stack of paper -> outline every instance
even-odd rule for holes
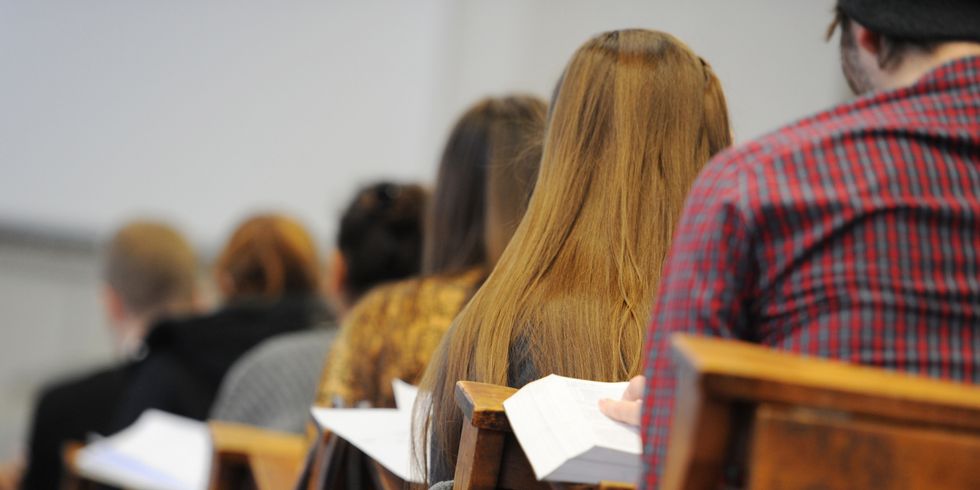
[[[603,383],[550,375],[527,385],[503,403],[511,426],[538,479],[550,481],[597,484],[601,481],[622,482],[637,482],[640,471],[640,457],[642,446],[638,429],[609,419],[598,410],[598,401],[603,398],[620,399],[629,383]]]
[[[212,454],[210,436],[205,423],[155,410],[148,410],[130,427],[110,437],[93,442],[80,451],[77,461],[77,469],[81,475],[95,481],[125,488],[144,490],[203,490],[207,488]]]
[[[397,379],[394,384],[394,391],[397,409],[336,409],[312,408],[313,416],[319,426],[346,440],[404,481],[422,483],[423,479],[411,472],[411,446],[412,408],[417,392],[416,388]]]

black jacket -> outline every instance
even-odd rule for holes
[[[89,433],[106,434],[112,418],[112,409],[119,401],[127,382],[127,364],[107,368],[87,375],[52,384],[42,390],[35,407],[29,438],[28,466],[20,488],[32,490],[58,489],[63,475],[62,445],[68,441],[84,442]]]
[[[110,432],[121,430],[135,421],[145,409],[154,408],[198,420],[206,420],[223,377],[230,367],[241,355],[262,341],[278,334],[307,329],[316,324],[327,320],[326,310],[322,302],[315,298],[287,298],[276,302],[254,301],[240,301],[226,307],[215,314],[193,319],[163,323],[152,329],[145,341],[145,351],[142,359],[132,365],[127,390],[122,396],[109,427]]]
[[[131,425],[145,409],[155,408],[201,421],[207,417],[223,377],[239,356],[262,341],[277,334],[305,329],[327,319],[326,308],[317,298],[286,298],[273,302],[253,300],[236,302],[210,315],[162,321],[152,327],[138,359],[88,375],[52,385],[42,391],[37,402],[31,429],[28,468],[21,485],[24,490],[58,489],[62,475],[61,450],[66,441],[84,441],[89,433],[109,435]]]

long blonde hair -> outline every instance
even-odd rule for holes
[[[454,467],[462,421],[453,397],[456,380],[472,380],[504,385],[521,383],[549,373],[605,381],[625,380],[640,370],[642,340],[671,236],[686,193],[699,171],[711,156],[731,143],[726,105],[720,84],[708,65],[679,40],[669,34],[644,30],[622,30],[599,34],[579,48],[566,68],[555,95],[544,144],[540,173],[527,212],[493,272],[455,321],[424,376],[422,397],[416,407],[423,435],[431,432],[436,449],[430,457],[426,437],[417,437],[416,453],[425,474],[443,478]]]

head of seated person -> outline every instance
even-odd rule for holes
[[[827,33],[828,40],[839,27],[840,33],[840,49],[842,70],[851,89],[858,95],[878,90],[888,90],[913,84],[923,75],[944,63],[961,58],[980,55],[980,29],[976,28],[975,7],[969,5],[969,1],[955,2],[939,7],[908,2],[897,8],[888,8],[885,2],[862,0],[840,0],[837,4],[835,17]]]
[[[103,264],[103,302],[117,351],[123,354],[132,354],[150,327],[162,319],[197,313],[202,307],[198,286],[198,260],[189,242],[174,228],[162,222],[143,220],[130,222],[116,231],[105,248]]]
[[[348,310],[363,294],[376,285],[418,274],[420,267],[423,216],[428,194],[421,186],[379,182],[358,190],[342,214],[336,240],[336,248],[328,265],[324,283],[325,292],[338,319],[342,319]],[[327,349],[336,333],[336,329],[317,329],[276,336],[263,342],[242,356],[224,378],[211,414],[212,418],[300,433],[306,424]]]
[[[423,274],[428,275],[453,275],[477,268],[489,270],[496,262],[521,218],[535,184],[540,156],[540,146],[547,106],[545,102],[533,96],[514,95],[481,100],[469,108],[454,125],[442,154],[434,193],[427,216],[423,252]]]
[[[380,287],[365,296],[345,319],[326,361],[317,397],[318,404],[351,406],[366,403],[375,406],[394,406],[391,380],[398,378],[413,384],[418,382],[430,356],[457,313],[490,271],[522,217],[537,177],[542,135],[547,107],[542,100],[527,95],[483,99],[466,111],[453,127],[442,155],[435,189],[428,209],[424,237],[421,277]]]
[[[226,303],[254,300],[276,300],[286,297],[303,297],[317,295],[320,287],[320,275],[318,255],[314,241],[308,232],[298,221],[281,214],[260,214],[248,218],[235,229],[216,262],[215,269],[215,281]]]
[[[279,214],[261,214],[250,217],[237,227],[217,260],[214,270],[216,282],[223,297],[222,306],[209,314],[156,324],[144,340],[141,358],[131,371],[128,389],[115,411],[110,432],[127,427],[149,408],[159,408],[184,417],[204,419],[208,414],[220,384],[228,369],[242,354],[268,338],[285,333],[308,330],[329,320],[327,309],[319,294],[320,274],[315,244],[306,229],[294,219]]]
[[[553,97],[537,183],[527,210],[492,274],[460,313],[426,371],[416,412],[423,418],[423,434],[416,435],[418,457],[429,458],[425,467],[432,482],[452,478],[462,420],[453,395],[457,380],[472,380],[516,387],[550,373],[604,381],[627,380],[641,369],[641,346],[661,268],[689,186],[710,157],[731,143],[726,104],[719,82],[707,63],[672,35],[644,30],[624,30],[602,33],[581,46],[568,64]],[[431,434],[432,448],[424,447]]]
[[[406,185],[387,182],[379,182],[360,189],[342,214],[334,251],[328,264],[324,288],[335,313],[340,320],[364,293],[380,284],[417,275],[420,271],[422,243],[422,222],[429,193],[421,186],[412,184]]]

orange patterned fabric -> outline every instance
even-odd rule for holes
[[[395,407],[391,384],[395,378],[417,385],[429,361],[455,317],[487,275],[483,269],[473,269],[459,275],[416,278],[378,287],[370,292],[358,303],[345,320],[327,356],[316,399],[317,404],[323,406],[355,406],[365,401],[374,407]]]

